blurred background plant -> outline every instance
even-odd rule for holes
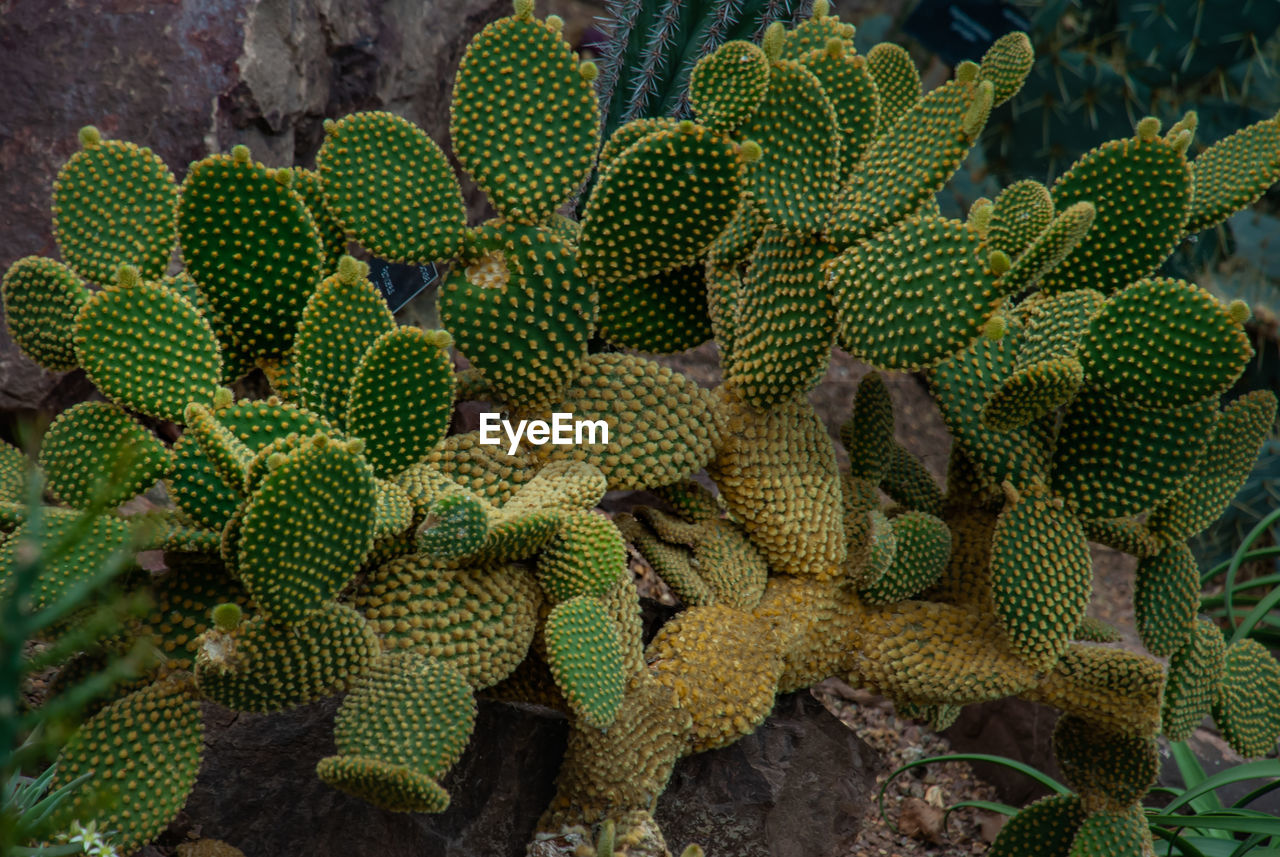
[[[127,575],[142,573],[133,563],[134,538],[143,525],[119,529],[120,538],[96,553],[96,561],[64,589],[57,585],[68,564],[84,558],[76,549],[94,531],[95,520],[116,513],[99,503],[55,521],[42,503],[43,480],[39,472],[16,452],[0,460],[0,542],[13,566],[0,575],[0,740],[0,857],[57,856],[83,853],[102,856],[114,853],[90,819],[67,830],[51,830],[46,822],[56,808],[80,786],[79,778],[50,793],[48,789],[55,772],[50,762],[84,718],[109,701],[113,691],[147,673],[158,660],[150,642],[101,647],[94,641],[121,637],[127,623],[144,613],[151,600],[142,592],[127,593],[121,584]],[[128,451],[118,457],[120,468],[128,468]],[[54,676],[52,666],[66,662],[61,672]]]

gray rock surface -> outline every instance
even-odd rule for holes
[[[57,170],[77,148],[76,131],[93,123],[109,138],[126,139],[153,149],[181,179],[191,161],[244,142],[267,165],[312,165],[323,135],[322,121],[361,109],[388,109],[419,123],[436,141],[448,146],[448,103],[454,72],[470,36],[511,7],[507,0],[97,0],[10,0],[0,5],[0,272],[25,255],[57,256],[51,230],[50,195]],[[5,331],[0,331],[0,410],[50,411],[63,402],[48,399],[60,381],[22,357]]]
[[[440,815],[406,814],[383,811],[328,787],[314,775],[316,761],[335,752],[331,731],[338,700],[330,699],[278,715],[239,714],[207,704],[206,758],[185,809],[153,848],[159,854],[194,836],[222,839],[252,857],[305,854],[309,857],[523,857],[538,818],[554,795],[554,782],[567,739],[567,723],[502,704],[481,702],[472,744],[442,782],[452,797],[449,809]],[[675,854],[688,842],[702,843],[710,857],[814,857],[844,853],[870,807],[872,785],[879,762],[873,751],[805,692],[781,698],[772,716],[756,733],[729,747],[681,760],[655,815]]]

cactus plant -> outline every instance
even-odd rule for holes
[[[1153,737],[1184,734],[1212,709],[1239,750],[1260,753],[1276,743],[1276,667],[1258,647],[1230,645],[1189,607],[1187,542],[1223,512],[1275,416],[1275,397],[1252,393],[1222,410],[1217,400],[1251,358],[1239,310],[1155,269],[1188,230],[1225,215],[1271,185],[1280,142],[1258,130],[1258,144],[1217,150],[1234,179],[1206,182],[1187,156],[1192,130],[1145,118],[1126,136],[1091,150],[1049,187],[1023,182],[958,221],[939,214],[934,198],[962,162],[996,103],[1013,95],[1030,68],[1027,38],[1014,34],[928,94],[892,47],[861,56],[825,3],[799,28],[771,23],[758,46],[729,41],[697,65],[689,118],[623,123],[600,148],[594,66],[577,62],[559,28],[522,0],[475,38],[462,62],[451,115],[459,160],[500,214],[470,228],[462,221],[457,180],[426,134],[387,113],[359,114],[329,124],[316,177],[264,169],[243,149],[197,163],[177,193],[177,231],[195,295],[102,238],[118,281],[84,299],[78,269],[23,259],[5,279],[6,309],[24,347],[58,364],[71,354],[112,401],[100,418],[65,417],[44,460],[70,503],[92,482],[66,455],[130,441],[144,453],[120,491],[165,479],[173,506],[150,514],[150,546],[189,581],[139,579],[162,606],[138,628],[169,654],[156,681],[90,721],[67,758],[89,769],[104,732],[146,705],[184,712],[153,732],[164,743],[199,742],[184,718],[200,695],[248,711],[280,710],[351,687],[337,724],[337,752],[317,767],[325,782],[394,810],[441,810],[449,800],[438,782],[473,730],[475,694],[558,707],[571,732],[555,798],[538,824],[548,832],[608,825],[658,854],[665,847],[650,811],[681,756],[733,743],[763,722],[778,695],[835,675],[926,712],[1017,694],[1064,710],[1057,748],[1076,794],[1036,805],[996,843],[1007,854],[1044,835],[1080,853],[1143,854],[1151,847],[1138,805],[1151,780]],[[851,466],[842,471],[829,432],[807,399],[836,342],[882,371],[925,370],[955,444],[945,488],[894,437],[893,401],[878,374],[863,382],[843,432]],[[453,258],[440,298],[445,333],[394,326],[355,259],[325,260],[335,222],[349,240],[400,259]],[[1145,643],[1170,663],[1090,642],[1091,538],[1143,556],[1137,599]],[[724,383],[712,391],[641,354],[587,349],[596,330],[657,352],[687,341],[695,319],[663,319],[647,286],[669,275],[701,309],[722,351]],[[454,397],[487,399],[513,420],[549,420],[559,412],[606,424],[608,434],[569,444],[490,445],[481,431],[445,437]],[[646,555],[686,604],[646,646],[624,544]],[[121,843],[145,841],[178,798],[120,791]],[[122,747],[104,777],[132,762],[184,783],[192,758]],[[655,489],[667,508],[637,507],[614,523],[592,512],[609,490]],[[36,583],[50,599],[72,586],[97,554],[89,543]],[[222,384],[257,365],[269,374],[275,395],[238,401]],[[10,451],[0,458],[0,522],[21,530]],[[184,434],[171,446],[150,437],[132,414],[178,422]],[[579,223],[560,215],[596,164]],[[59,321],[51,339],[31,334],[45,317]],[[449,346],[472,363],[455,379]],[[720,497],[693,479],[705,469]]]

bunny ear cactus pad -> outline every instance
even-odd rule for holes
[[[328,602],[315,609],[298,613],[297,620],[282,625],[262,616],[254,616],[229,633],[215,627],[202,636],[195,671],[197,685],[202,695],[234,711],[265,713],[286,710],[346,689],[380,655],[380,644],[371,626],[349,606]]]
[[[362,357],[377,337],[396,329],[395,320],[381,294],[367,278],[368,265],[344,255],[336,274],[323,280],[308,301],[302,315],[292,353],[297,399],[301,405],[324,417],[335,427],[344,428],[352,380]]]
[[[1135,619],[1144,647],[1158,658],[1174,655],[1189,643],[1200,602],[1201,587],[1199,570],[1191,551],[1184,542],[1177,542],[1167,546],[1154,556],[1142,559],[1137,567],[1134,596]]]
[[[625,688],[625,675],[616,627],[603,602],[590,596],[580,595],[556,605],[548,616],[543,630],[547,653],[547,661],[556,682],[576,715],[589,726],[602,729],[608,727],[614,720],[622,704]]]
[[[76,318],[90,294],[73,271],[55,260],[31,255],[16,261],[5,273],[0,289],[8,329],[16,342],[25,354],[42,367],[52,372],[65,372],[77,367],[74,339]]]
[[[245,445],[204,406],[194,403],[186,408],[186,429],[183,434],[196,443],[202,453],[226,486],[239,493],[246,493],[253,488],[248,487],[249,470],[255,454]]]
[[[1029,805],[1010,818],[1000,831],[988,852],[988,857],[1025,857],[1030,854],[1036,854],[1040,857],[1069,857],[1072,842],[1087,813],[1079,796],[1072,794],[1059,794],[1046,797]]]
[[[1258,453],[1275,420],[1277,408],[1276,397],[1271,391],[1259,390],[1245,394],[1227,406],[1219,417],[1202,459],[1197,463],[1194,473],[1185,485],[1164,499],[1151,515],[1148,524],[1152,532],[1168,540],[1184,540],[1200,533],[1221,516],[1248,476]]]
[[[1209,619],[1201,618],[1195,621],[1189,642],[1171,658],[1167,675],[1162,714],[1162,727],[1164,735],[1171,741],[1185,740],[1200,724],[1218,695],[1224,666],[1226,647],[1221,631]]]
[[[880,373],[872,372],[860,382],[855,393],[852,416],[840,428],[840,438],[849,455],[851,475],[878,485],[884,478],[892,461],[895,447],[893,404],[887,387]]]
[[[1232,643],[1226,650],[1221,688],[1212,706],[1213,716],[1228,743],[1244,757],[1258,757],[1272,753],[1280,736],[1280,663],[1270,651],[1256,640],[1243,638]]]
[[[343,228],[330,211],[324,199],[322,180],[317,172],[300,167],[293,167],[291,188],[302,200],[311,216],[321,237],[324,254],[323,272],[330,275],[337,272],[340,259],[347,253],[347,237]]]
[[[63,411],[50,426],[42,441],[39,462],[46,474],[49,490],[62,501],[75,508],[85,509],[97,503],[107,507],[113,507],[136,495],[167,474],[173,460],[169,451],[159,440],[114,404],[102,402],[83,402]]]
[[[44,530],[38,542],[39,553],[47,558],[37,578],[31,598],[32,606],[37,610],[54,605],[84,580],[91,578],[118,553],[130,545],[130,525],[125,519],[104,515],[92,515],[87,524],[80,513],[46,506],[44,510]],[[31,537],[30,524],[24,520],[0,545],[0,586],[7,586],[7,579],[15,570],[18,552]]]
[[[1192,161],[1193,189],[1189,215],[1184,226],[1185,234],[1193,234],[1221,223],[1232,214],[1259,199],[1264,192],[1280,180],[1280,118],[1274,117],[1248,126],[1212,145]]]
[[[167,484],[170,494],[185,513],[201,526],[221,530],[239,506],[242,499],[236,486],[229,486],[194,437],[183,436],[174,446],[175,465]],[[295,406],[270,399],[264,401],[243,401],[214,411],[215,418],[255,455],[275,440],[294,434],[307,437],[332,430],[331,426],[319,416]]]
[[[963,222],[941,218],[925,217],[908,219],[847,250],[830,266],[829,275],[834,294],[839,341],[847,351],[879,368],[907,371],[931,367],[961,350],[976,339],[1001,298],[996,276],[984,255],[980,236]]]
[[[1053,219],[1001,277],[1001,289],[1007,294],[1016,296],[1039,284],[1047,274],[1059,266],[1067,256],[1077,248],[1090,232],[1096,217],[1096,209],[1090,201],[1080,201],[1072,204],[1057,214]]]
[[[859,595],[867,605],[886,605],[907,599],[923,591],[936,582],[946,566],[950,557],[952,542],[951,534],[945,523],[933,516],[922,512],[910,511],[895,518],[891,522],[895,547],[892,564],[872,586],[859,590]]]
[[[272,468],[246,506],[239,543],[238,560],[239,577],[263,612],[278,622],[299,621],[306,611],[335,596],[357,571],[372,546],[373,511],[376,498],[372,473],[360,454],[347,445],[320,434]]]
[[[614,280],[625,282],[693,263],[729,222],[737,210],[745,184],[745,165],[737,147],[730,139],[686,120],[674,128],[649,135],[625,150],[603,170],[584,212],[578,259],[580,273],[598,285]]]
[[[543,222],[588,177],[596,151],[600,114],[589,71],[585,73],[558,29],[532,17],[531,2],[514,15],[492,23],[471,41],[458,68],[451,103],[451,139],[459,161],[504,217],[528,224]]]
[[[210,309],[215,332],[225,349],[228,376],[241,370],[256,358],[280,356],[290,348],[303,308],[324,272],[324,249],[317,227],[301,198],[288,187],[293,174],[286,170],[270,170],[252,161],[247,149],[239,145],[230,156],[216,154],[194,164],[183,183],[179,211],[179,236],[184,260]]]
[[[599,335],[615,345],[651,353],[673,353],[695,347],[712,337],[711,321],[708,316],[704,265],[695,263],[625,283],[610,281],[601,287],[599,294]]]
[[[1067,648],[1088,606],[1092,581],[1092,565],[1088,546],[1081,523],[1042,487],[1014,496],[998,520],[992,537],[990,573],[995,615],[1015,651],[1037,671],[1050,670]]]
[[[736,40],[725,43],[712,53],[701,59],[694,67],[690,81],[690,103],[699,120],[713,130],[731,133],[757,108],[769,88],[770,64],[764,52],[751,42]]]
[[[1158,136],[1159,122],[1151,118],[1141,120],[1137,137],[1108,142],[1082,156],[1053,186],[1051,191],[1055,208],[1060,212],[1079,202],[1092,202],[1096,211],[1091,230],[1063,262],[1043,278],[1041,289],[1048,292],[1090,288],[1109,294],[1148,274],[1166,257],[1183,234],[1191,195],[1191,173],[1182,148]]]
[[[882,136],[906,113],[919,103],[922,93],[922,82],[918,71],[908,52],[897,44],[882,42],[873,47],[867,55],[868,69],[874,81],[880,103],[880,110],[876,127],[876,136]]]
[[[996,197],[991,214],[987,238],[989,249],[999,250],[1016,260],[1051,223],[1054,215],[1053,201],[1049,191],[1044,185],[1032,180],[1023,180],[1008,186]]]
[[[979,73],[981,79],[991,80],[994,85],[993,107],[997,107],[1009,100],[1022,86],[1034,63],[1034,49],[1028,36],[1022,32],[1010,32],[996,40],[982,57]]]
[[[1082,345],[1081,362],[1093,382],[1105,386],[1112,394],[1143,407],[1169,410],[1223,394],[1239,376],[1253,353],[1248,336],[1223,305],[1197,285],[1174,278],[1153,278],[1138,281],[1113,296],[1094,318]]]
[[[119,853],[131,853],[157,836],[182,808],[195,781],[203,750],[203,728],[199,700],[192,691],[189,674],[178,673],[119,699],[84,722],[62,749],[50,788],[56,792],[85,774],[91,775],[89,780],[58,803],[48,821],[50,831],[66,829],[73,820],[92,818],[114,833],[109,839]]]
[[[586,352],[592,317],[595,313],[595,291],[575,271],[574,247],[547,229],[498,220],[485,225],[471,237],[461,259],[441,286],[439,308],[441,323],[453,335],[458,347],[504,400],[527,405],[545,404],[555,399],[578,372]]]
[[[339,755],[320,760],[316,773],[328,784],[389,810],[415,812],[440,812],[446,808],[450,797],[434,782],[460,758],[476,721],[476,706],[471,688],[457,670],[437,660],[410,653],[397,653],[381,657],[344,700],[335,720],[334,737]]]
[[[489,513],[491,508],[482,500],[464,489],[458,489],[436,498],[428,508],[426,521],[417,538],[417,548],[433,557],[446,560],[459,558],[474,554],[483,547],[490,532]]]
[[[1190,476],[1206,445],[1217,415],[1215,402],[1205,401],[1168,411],[1146,410],[1095,389],[1086,389],[1067,407],[1061,424],[1053,460],[1052,487],[1085,518],[1126,517],[1152,508]]]
[[[602,599],[627,569],[626,546],[614,524],[603,516],[586,511],[567,512],[556,538],[538,555],[537,576],[539,583],[552,601],[559,604],[581,594]]]
[[[985,124],[991,108],[993,87],[990,81],[956,80],[949,81],[926,95],[867,149],[842,191],[828,224],[827,238],[844,246],[878,232],[920,209],[953,175]],[[881,91],[883,114],[885,94]]]
[[[788,59],[801,60],[815,51],[825,49],[834,40],[843,43],[852,49],[857,30],[853,25],[840,21],[838,17],[830,14],[829,5],[825,10],[816,3],[812,15],[785,33],[781,44],[780,59]]]
[[[852,47],[845,42],[833,42],[800,58],[801,62],[818,79],[834,110],[840,131],[839,155],[841,180],[849,175],[864,152],[874,139],[880,108],[880,99],[865,58],[853,55]]]
[[[439,146],[412,122],[386,112],[361,112],[325,125],[325,140],[316,158],[327,208],[350,237],[375,255],[402,264],[420,265],[455,256],[465,229],[465,213],[458,184]]]
[[[1059,718],[1053,733],[1054,753],[1067,783],[1092,805],[1102,804],[1111,808],[1119,808],[1138,803],[1156,781],[1160,768],[1160,759],[1155,738],[1147,736],[1129,736],[1108,731],[1080,716],[1065,714]]]
[[[767,95],[738,133],[744,138],[762,142],[763,156],[749,166],[747,185],[759,213],[779,228],[794,232],[815,233],[820,229],[830,211],[838,189],[840,132],[835,112],[817,77],[800,63],[790,60],[773,62],[770,69]]]
[[[119,283],[94,294],[79,310],[75,339],[77,357],[89,378],[107,398],[124,407],[154,417],[181,423],[188,403],[211,404],[223,367],[214,333],[202,315],[186,298],[158,283],[139,280],[131,269],[122,268]]]
[[[91,125],[80,132],[81,149],[62,167],[55,181],[53,200],[54,235],[63,259],[85,279],[103,285],[113,282],[120,264],[135,266],[146,279],[159,279],[169,264],[175,237],[175,210],[179,199],[173,174],[151,150],[123,141],[104,141]]]
[[[352,380],[346,423],[351,433],[367,442],[365,454],[377,477],[390,478],[415,463],[436,447],[447,430],[453,406],[454,381],[451,360],[446,350],[452,338],[442,331],[426,331],[413,327],[400,327],[383,334],[375,340],[361,360]]]
[[[766,409],[808,392],[818,383],[827,368],[835,332],[834,310],[823,267],[835,254],[819,240],[769,227],[755,250],[750,269],[739,290],[733,365],[725,376],[740,397],[755,408]]]

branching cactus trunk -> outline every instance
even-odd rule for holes
[[[1152,848],[1139,803],[1156,776],[1155,735],[1184,738],[1209,711],[1239,752],[1266,754],[1280,736],[1280,666],[1266,650],[1197,618],[1198,575],[1185,543],[1219,517],[1246,476],[1277,411],[1268,392],[1218,403],[1251,356],[1242,304],[1223,305],[1192,283],[1154,275],[1159,262],[1187,235],[1214,225],[1280,180],[1280,124],[1267,119],[1187,160],[1195,115],[1166,130],[1153,117],[1084,156],[1050,186],[1023,180],[956,220],[941,217],[934,197],[965,158],[994,106],[1016,93],[1033,62],[1027,37],[1014,33],[927,94],[902,49],[883,45],[863,57],[823,1],[794,29],[773,21],[760,42],[729,40],[692,66],[688,118],[634,119],[601,140],[596,66],[578,61],[552,19],[522,0],[472,41],[455,80],[451,135],[458,160],[499,212],[485,224],[467,225],[456,180],[437,143],[388,113],[359,113],[328,124],[316,174],[261,167],[243,147],[196,162],[180,187],[148,151],[88,131],[55,187],[56,232],[64,261],[27,257],[6,273],[2,292],[12,334],[32,358],[56,371],[82,366],[107,400],[71,408],[53,423],[38,461],[60,506],[83,507],[122,446],[134,451],[111,499],[119,503],[163,480],[173,507],[149,515],[146,549],[163,551],[166,572],[132,578],[157,604],[134,631],[165,655],[151,684],[123,689],[68,743],[55,785],[95,772],[62,822],[94,807],[123,850],[152,840],[182,805],[199,763],[201,697],[241,711],[277,712],[344,690],[332,754],[316,767],[325,783],[395,811],[440,812],[451,800],[439,783],[475,729],[475,696],[552,706],[569,717],[572,734],[544,831],[580,829],[625,854],[662,854],[666,847],[651,812],[680,757],[731,744],[759,727],[778,696],[835,675],[944,725],[965,705],[1015,695],[1062,709],[1054,747],[1073,793],[1038,803],[1003,830],[992,854],[1144,855]],[[836,344],[883,372],[924,371],[955,443],[944,486],[895,440],[894,404],[879,373],[862,381],[840,433],[850,464],[841,470],[829,432],[808,401]],[[396,326],[360,261],[332,252],[334,233],[394,262],[453,261],[440,293],[441,332]],[[1098,643],[1107,631],[1084,615],[1092,592],[1091,540],[1139,556],[1135,608],[1148,657]],[[446,436],[455,398],[495,402],[507,416],[534,421],[565,412],[609,430],[569,445],[493,446],[478,432]],[[627,546],[641,552],[685,605],[646,646]],[[724,384],[711,391],[641,353],[677,352],[712,338],[720,345]],[[31,539],[12,466],[0,472],[6,578]],[[37,608],[76,584],[101,548],[92,539],[48,565],[36,587]],[[652,489],[664,502],[609,519],[595,509],[608,490]],[[720,10],[680,35],[686,57],[728,34]],[[267,374],[275,395],[237,401],[227,385],[255,367]],[[154,438],[137,417],[181,424],[176,444]],[[580,221],[556,213],[595,174]],[[117,789],[123,771],[138,768],[164,789]],[[630,350],[588,353],[593,336]],[[176,238],[186,269],[164,270]],[[456,348],[473,367],[457,376],[448,349]]]

